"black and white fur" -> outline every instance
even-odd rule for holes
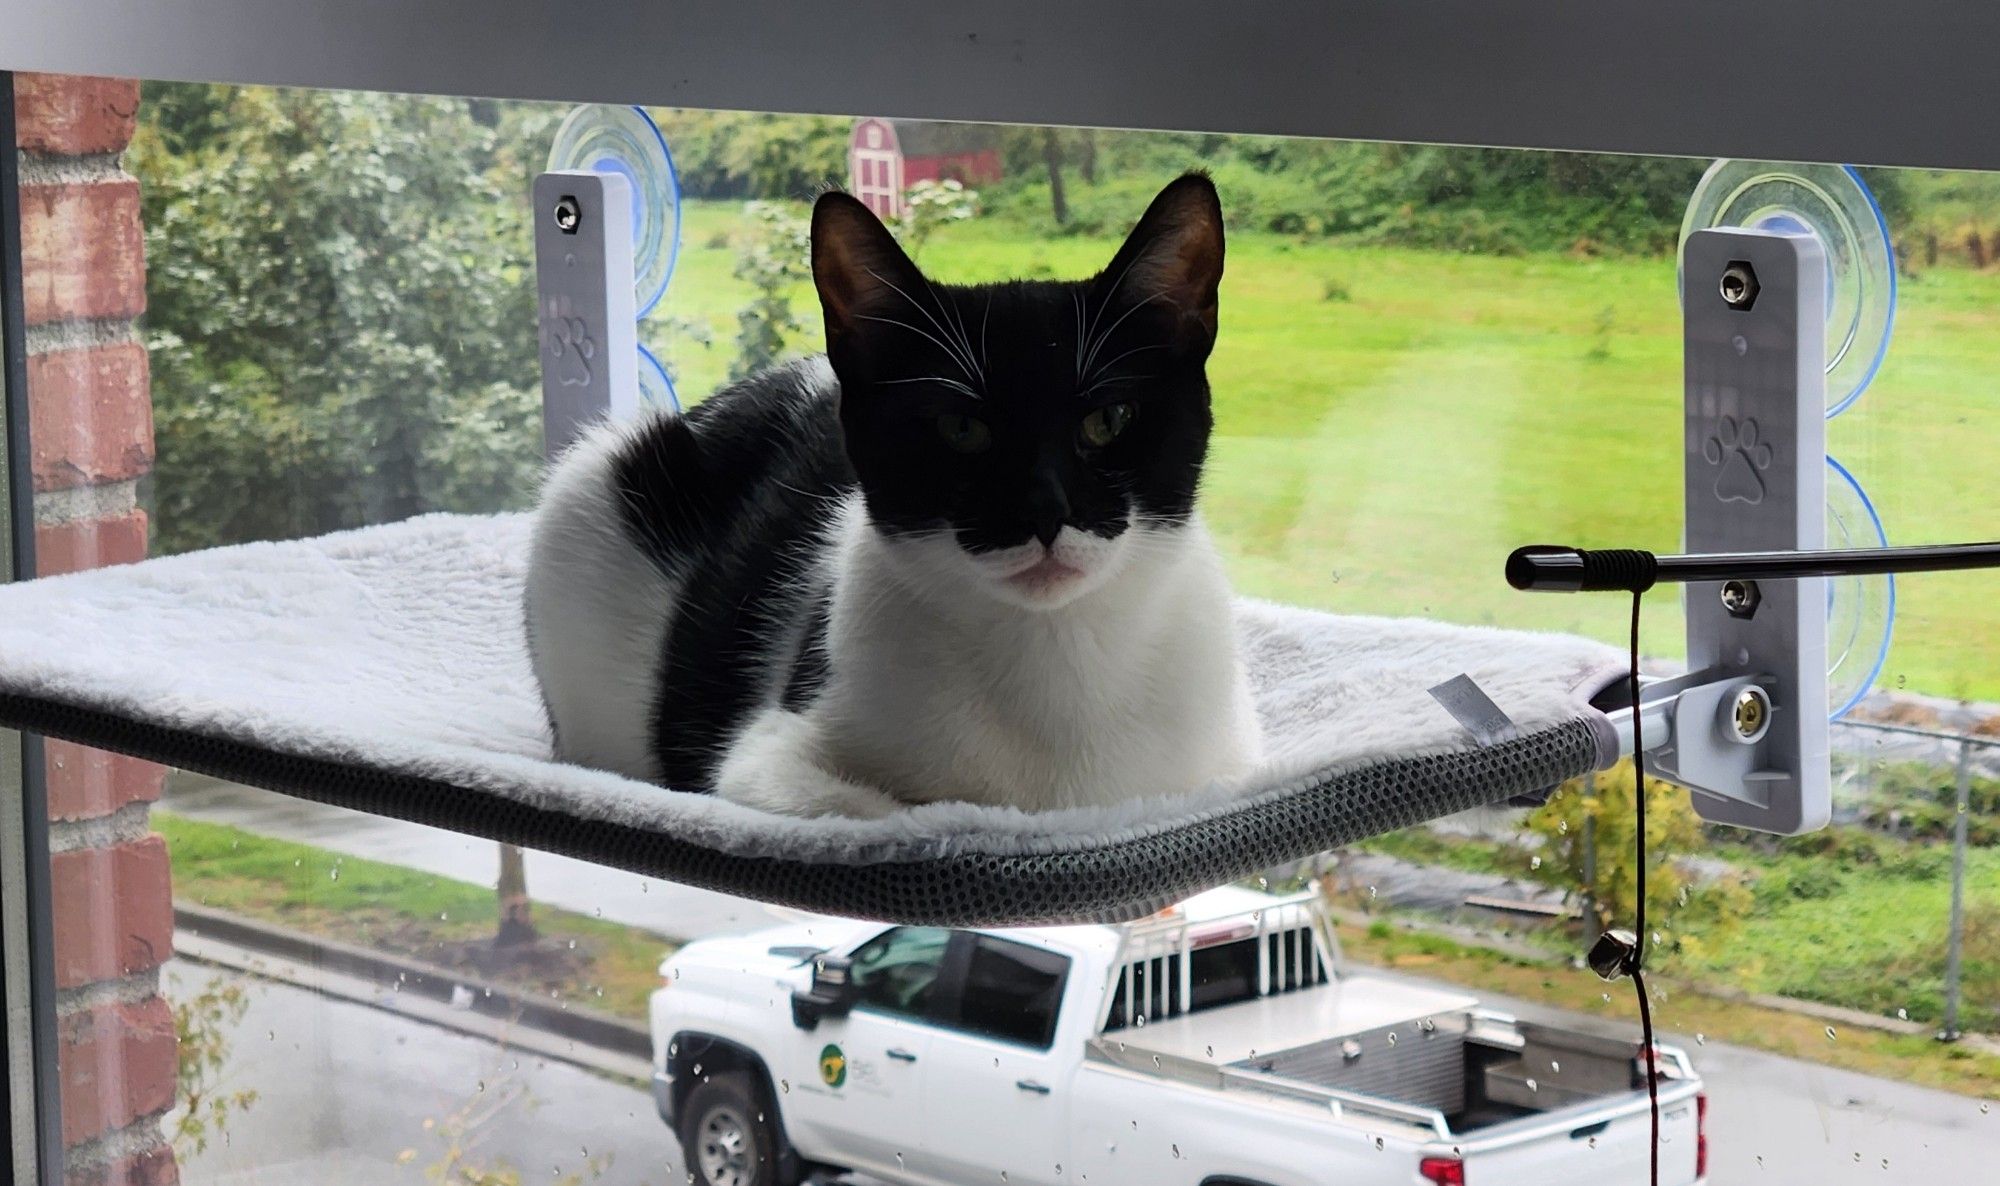
[[[1189,175],[1161,192],[1104,273],[1086,282],[948,286],[927,280],[864,205],[840,193],[823,196],[813,212],[813,270],[825,317],[829,355],[762,373],[718,393],[683,416],[600,427],[565,454],[550,477],[535,523],[525,599],[532,655],[561,758],[782,813],[878,816],[906,805],[949,799],[1035,810],[1106,804],[1232,780],[1251,771],[1261,753],[1257,724],[1235,642],[1228,582],[1194,504],[1212,421],[1204,365],[1214,340],[1224,244],[1219,203],[1207,179]]]

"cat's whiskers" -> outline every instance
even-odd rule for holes
[[[863,314],[857,315],[859,319],[906,329],[923,337],[935,344],[961,366],[968,379],[975,378],[973,371],[965,366],[963,361],[959,359],[955,351],[933,335],[910,323],[890,318],[877,317]]]
[[[960,311],[955,301],[948,303],[926,277],[925,286],[939,310],[957,329],[957,341],[968,361],[972,359],[971,343]],[[975,376],[979,382],[984,383],[983,369],[974,367]]]
[[[969,349],[961,352],[956,344],[949,344],[910,324],[889,319],[864,317],[866,319],[910,329],[921,334],[947,352],[965,373],[969,380],[978,381],[977,369],[970,357]],[[939,334],[948,339],[954,336],[939,319],[897,284],[869,268],[868,274],[895,292],[929,321]],[[943,305],[932,288],[932,295],[943,312]]]
[[[877,381],[879,385],[894,385],[920,383],[931,383],[943,386],[975,399],[980,398],[979,392],[966,384],[946,377],[933,375]]]
[[[1095,339],[1083,363],[1087,372],[1093,369],[1093,363],[1099,349],[1111,340],[1119,326],[1128,318],[1155,301],[1165,298],[1170,290],[1163,289],[1137,302],[1108,327],[1103,334]]]

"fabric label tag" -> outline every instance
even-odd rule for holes
[[[1428,690],[1430,695],[1463,726],[1470,732],[1482,747],[1520,737],[1519,729],[1498,705],[1465,673]]]

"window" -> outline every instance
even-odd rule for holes
[[[1681,356],[1673,245],[1704,160],[1009,126],[959,155],[977,203],[922,202],[898,232],[942,280],[1069,279],[1100,269],[1158,184],[1187,166],[1213,172],[1230,218],[1202,511],[1237,593],[1331,612],[1561,631],[1622,644],[1628,608],[1617,599],[1523,597],[1497,579],[1507,548],[1539,538],[1672,549],[1676,537]],[[369,1183],[451,1175],[586,1184],[683,1181],[678,1145],[626,1068],[649,1039],[651,998],[732,977],[742,1010],[776,999],[762,1032],[798,1038],[771,983],[835,940],[742,900],[51,742],[28,780],[0,771],[7,829],[45,783],[48,822],[31,844],[0,836],[0,902],[18,962],[25,852],[50,851],[49,1032],[64,1035],[63,1127],[75,1168],[128,1159],[133,1180],[285,1181],[325,1164]],[[438,513],[499,516],[529,508],[542,462],[529,189],[567,104],[19,76],[18,162],[26,235],[10,353],[23,432],[0,454],[45,575]],[[1837,821],[1827,832],[1787,839],[1703,828],[1683,793],[1654,789],[1655,1019],[1712,1085],[1713,1180],[1830,1180],[1865,1169],[1885,1181],[1973,1181],[2000,1136],[2000,1068],[1977,1044],[1928,1041],[1940,1029],[2000,1029],[2000,577],[1964,572],[1904,581],[1894,649],[1861,710],[1833,731]],[[1309,870],[1341,908],[1342,971],[1555,1011],[1578,1028],[1635,1033],[1632,993],[1572,964],[1598,930],[1632,919],[1630,770],[1574,784],[1545,809],[1495,808],[1365,841]],[[1868,489],[1895,542],[1990,538],[1999,501],[2000,175],[1869,169],[1902,264],[1896,342],[1867,397],[1828,426],[1829,447]],[[664,300],[639,333],[690,406],[743,374],[824,345],[802,241],[807,193],[843,183],[900,204],[908,177],[961,169],[920,138],[848,148],[855,118],[658,109],[653,112],[682,174],[680,255]],[[1096,973],[1032,943],[935,927],[882,929],[853,953],[860,1008],[1052,1054],[1063,993],[1095,1011]],[[1324,969],[1249,938],[1192,954],[1186,1032],[1269,986],[1292,996],[1229,1013],[1305,1013]],[[1178,955],[1112,993],[1109,1027],[1136,1049],[1180,1003]],[[599,1075],[526,1054],[521,1034],[574,1033],[578,1014],[609,1036]],[[1842,590],[1834,649],[1872,661],[1881,605]],[[1682,659],[1676,601],[1647,600],[1644,657],[1664,671]],[[712,939],[738,942],[688,983],[659,987],[662,956]],[[784,1100],[809,1095],[823,1041],[806,1036],[805,1062],[773,1072]],[[1534,1068],[1537,1107],[1559,1097],[1587,1060]],[[1841,1109],[1820,1106],[1833,1074],[1871,1076]],[[1064,1180],[1166,1181],[1178,1165],[1130,1179],[1066,1161]],[[25,1044],[8,1047],[9,1091],[31,1087]],[[871,1051],[856,1051],[846,1098],[867,1087]],[[340,953],[339,975],[312,966],[305,949]],[[1398,1054],[1442,1049],[1402,1028]]]
[[[880,1012],[917,1018],[931,1018],[938,1012],[938,985],[953,932],[938,928],[906,927],[889,930],[856,950],[850,975],[858,993],[857,1004]]]
[[[1052,1043],[1071,960],[1051,951],[987,935],[974,935],[956,1019],[960,1029],[982,1036],[1045,1049]]]

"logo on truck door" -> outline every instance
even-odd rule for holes
[[[821,1050],[819,1058],[819,1071],[822,1082],[830,1088],[839,1088],[846,1082],[848,1066],[846,1057],[838,1044],[828,1044]]]

